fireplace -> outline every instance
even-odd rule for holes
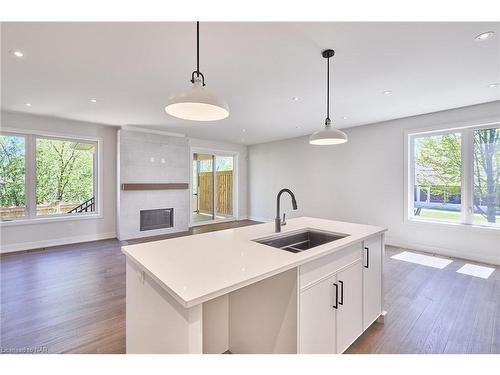
[[[140,231],[145,231],[166,228],[170,228],[174,226],[173,220],[174,208],[165,208],[161,209],[141,210],[140,213]]]

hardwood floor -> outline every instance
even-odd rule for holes
[[[56,247],[48,250],[2,256],[0,265],[1,277],[1,316],[0,345],[2,352],[31,351],[50,353],[125,353],[125,260],[120,251],[121,243],[117,240],[104,240],[95,242]],[[500,269],[496,269],[487,280],[455,272],[467,262],[455,259],[445,269],[437,269],[390,258],[403,249],[387,247],[384,278],[387,316],[385,325],[376,323],[348,349],[347,353],[500,353]],[[251,220],[195,227],[189,232],[168,236],[129,241],[135,243],[254,224]]]
[[[125,353],[125,257],[120,250],[122,243],[115,239],[55,247],[47,250],[5,255],[0,260],[1,286],[0,295],[1,299],[0,346],[2,353],[15,352],[68,353]],[[255,224],[255,221],[244,220],[235,222],[221,223],[196,227],[187,232],[130,241],[126,243],[136,243],[207,232]]]
[[[476,263],[450,258],[454,261],[444,268],[438,269],[390,258],[404,249],[387,247],[384,268],[385,308],[388,313],[384,325],[375,323],[348,349],[347,353],[405,353],[409,354],[422,353],[500,353],[500,270],[498,266],[488,279],[457,273],[457,270],[467,263]]]

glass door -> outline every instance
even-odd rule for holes
[[[214,159],[214,155],[193,153],[193,177],[192,200],[192,206],[193,210],[192,215],[192,222],[196,223],[214,220],[214,210],[213,187],[214,183],[213,179]]]
[[[234,168],[233,164],[234,160],[234,156],[216,156],[216,187],[215,191],[216,197],[216,211],[217,219],[225,219],[233,217],[233,184]]]
[[[234,163],[235,157],[231,155],[219,155],[207,153],[193,153],[192,176],[192,224],[197,225],[204,223],[228,220],[234,217]]]

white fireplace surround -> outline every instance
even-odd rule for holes
[[[189,143],[188,138],[147,133],[121,129],[118,133],[117,141],[118,157],[117,161],[118,165],[118,201],[117,214],[118,220],[117,233],[119,240],[153,236],[183,231],[187,231],[189,226],[189,201],[190,189],[124,191],[120,189],[121,184],[126,183],[190,183],[190,166]],[[174,208],[174,227],[140,231],[140,210],[159,209],[160,208]]]

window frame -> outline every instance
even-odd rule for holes
[[[7,219],[8,221],[15,220],[26,220],[29,214],[28,207],[28,189],[27,185],[28,175],[28,154],[27,156],[29,146],[28,145],[29,140],[26,134],[18,132],[6,132],[8,131],[0,131],[0,135],[10,136],[15,137],[19,137],[24,139],[24,169],[25,167],[24,174],[24,196],[25,200],[24,211],[24,215],[21,217],[15,217]]]
[[[190,214],[189,221],[189,226],[198,226],[208,224],[235,221],[240,219],[239,208],[239,161],[240,153],[237,151],[224,150],[213,148],[190,146],[190,189],[189,210]],[[192,196],[193,191],[192,188],[194,184],[193,177],[193,153],[206,154],[216,156],[223,156],[233,157],[233,203],[233,213],[230,218],[209,220],[197,223],[192,220],[193,205]],[[213,202],[213,209],[216,210],[216,198],[214,193]],[[216,169],[216,162],[214,162],[213,168]],[[213,177],[215,183],[215,172]]]
[[[500,225],[492,225],[476,223],[473,222],[473,211],[474,177],[473,173],[474,167],[474,131],[479,129],[500,128],[500,122],[491,122],[482,124],[453,127],[442,126],[431,128],[408,130],[404,131],[404,224],[421,224],[425,225],[434,224],[472,230],[499,231]],[[444,219],[428,218],[418,217],[414,215],[415,164],[414,143],[414,139],[427,135],[442,135],[450,133],[460,133],[461,141],[461,212],[460,219],[456,221],[452,221]]]
[[[40,131],[28,129],[22,129],[2,127],[0,134],[5,135],[20,136],[25,138],[25,196],[26,216],[15,218],[9,218],[0,220],[0,226],[6,226],[25,225],[32,224],[73,220],[97,219],[103,217],[101,197],[102,193],[102,161],[103,139],[99,137],[89,137],[65,133]],[[93,172],[95,204],[95,212],[82,213],[43,215],[36,215],[36,140],[39,138],[52,139],[77,142],[91,142],[96,144],[96,156],[94,159],[94,168]]]

